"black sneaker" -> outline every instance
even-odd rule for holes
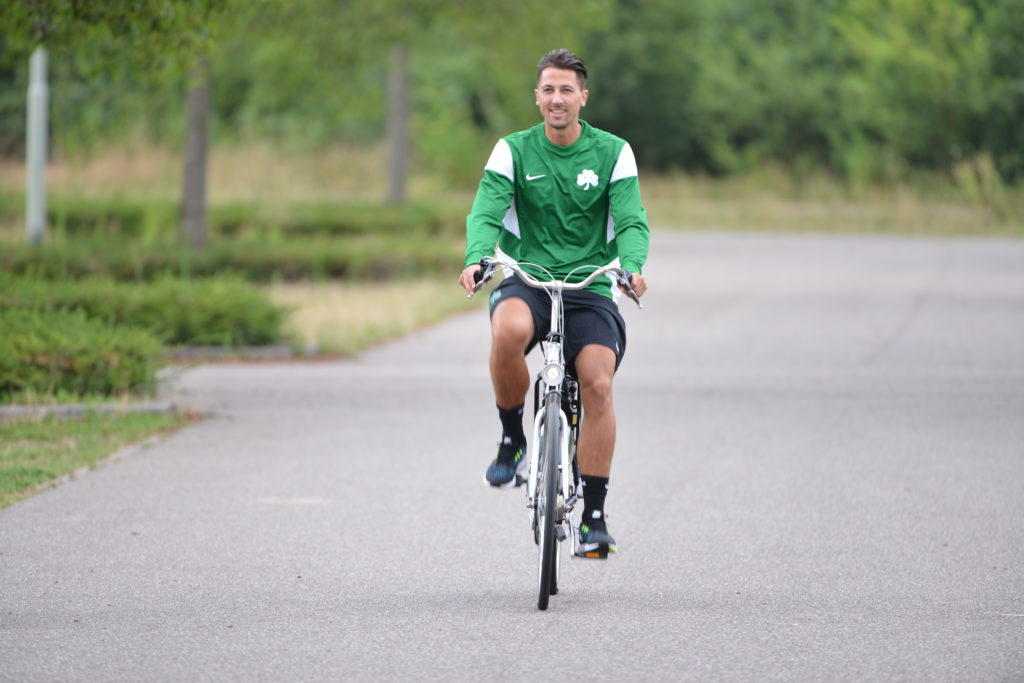
[[[495,488],[506,488],[520,485],[525,482],[525,477],[521,473],[526,469],[528,462],[525,456],[526,452],[526,443],[516,443],[512,441],[511,437],[505,436],[499,444],[497,455],[488,468],[485,477],[486,483]]]
[[[615,540],[608,531],[606,520],[602,512],[596,511],[591,518],[582,520],[579,527],[580,535],[580,542],[577,552],[578,557],[597,559],[607,559],[609,552],[617,553],[617,546]]]

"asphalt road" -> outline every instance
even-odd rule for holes
[[[622,303],[630,325],[629,351],[616,383],[619,437],[607,509],[622,552],[609,561],[564,561],[563,590],[545,614],[535,610],[535,557],[522,490],[494,492],[481,484],[498,429],[486,371],[488,332],[481,310],[343,362],[204,366],[179,376],[169,395],[214,412],[212,418],[66,484],[0,511],[0,680],[552,679],[1024,679],[1024,241],[662,233],[655,236],[646,311]]]

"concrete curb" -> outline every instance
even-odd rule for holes
[[[242,347],[220,346],[180,346],[168,348],[164,353],[164,357],[176,361],[199,361],[211,359],[220,359],[235,358],[265,360],[284,359],[292,359],[299,356],[291,346],[285,345],[271,345],[269,346],[248,346]],[[309,350],[309,355],[316,355],[319,349],[313,348]]]
[[[73,403],[67,404],[13,405],[0,406],[0,419],[19,417],[43,417],[54,416],[67,419],[81,417],[87,413],[110,414],[139,413],[167,413],[182,412],[184,409],[171,402],[163,401],[143,401],[139,402],[104,404]]]

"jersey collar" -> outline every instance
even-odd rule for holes
[[[584,120],[580,118],[581,129],[579,138],[575,142],[570,145],[558,145],[552,142],[547,138],[543,122],[537,125],[539,136],[547,149],[563,155],[568,155],[586,147],[590,137],[591,126]]]

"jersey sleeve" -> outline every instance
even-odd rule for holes
[[[610,213],[614,223],[614,237],[621,267],[635,273],[641,273],[648,254],[650,234],[645,210],[642,205],[635,158],[628,143],[623,145],[611,176],[609,192]]]
[[[467,217],[466,228],[467,241],[466,246],[465,267],[477,262],[482,258],[492,256],[503,226],[503,219],[510,206],[514,191],[514,164],[511,149],[505,140],[501,138],[495,146],[487,163],[470,213]]]

